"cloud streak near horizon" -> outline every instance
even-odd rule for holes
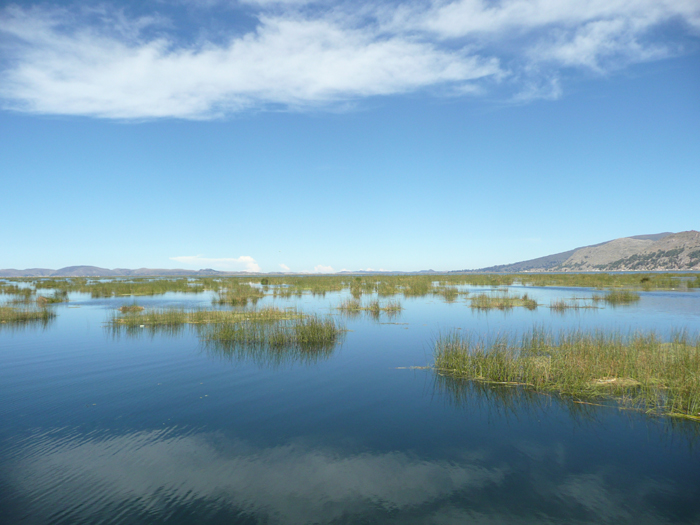
[[[201,255],[195,256],[182,256],[170,257],[171,260],[190,266],[201,268],[205,266],[218,270],[233,271],[261,272],[261,268],[252,256],[241,256],[237,258],[208,258]]]
[[[213,38],[204,26],[195,42],[183,38],[175,21],[154,8],[151,15],[133,15],[108,3],[99,9],[80,7],[6,7],[0,11],[1,60],[0,65],[0,100],[5,109],[38,114],[77,115],[113,119],[149,119],[158,118],[213,119],[249,110],[284,110],[335,109],[372,97],[427,92],[435,96],[496,95],[513,101],[560,97],[566,76],[578,72],[601,75],[638,63],[685,53],[684,42],[700,35],[700,3],[689,0],[505,0],[496,4],[480,0],[414,1],[398,5],[333,1],[189,2],[189,7],[215,19],[218,10],[237,10],[254,21],[250,28],[231,29]]]

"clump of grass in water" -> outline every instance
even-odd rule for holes
[[[272,325],[249,323],[238,324],[208,325],[200,332],[205,350],[211,354],[230,359],[247,360],[266,367],[298,362],[310,364],[331,356],[336,345],[342,338],[344,329],[329,318],[310,317],[291,321],[283,321]]]
[[[247,306],[250,302],[254,305],[264,296],[264,291],[262,288],[254,287],[249,284],[243,283],[238,283],[234,286],[223,290],[219,293],[218,297],[213,300],[214,304],[236,306]]]
[[[614,290],[602,296],[599,295],[593,296],[593,301],[596,302],[603,301],[611,305],[624,305],[636,302],[640,300],[640,295],[635,292],[627,290]]]
[[[400,301],[390,301],[384,304],[383,304],[378,300],[369,301],[364,307],[359,299],[349,298],[341,302],[337,309],[347,313],[351,313],[365,311],[374,316],[379,316],[381,312],[392,313],[399,313],[403,308]]]
[[[344,300],[338,305],[337,309],[344,311],[359,311],[363,309],[362,305],[360,300],[355,298],[349,298]]]
[[[433,290],[433,295],[440,296],[447,302],[452,302],[456,301],[460,293],[455,287],[449,286],[444,286],[442,287],[438,287]],[[466,296],[469,293],[465,293]]]
[[[45,306],[48,304],[53,304],[65,302],[68,302],[68,292],[65,290],[57,290],[50,296],[46,296],[40,295],[36,297],[36,301],[39,306]]]
[[[314,315],[270,324],[250,323],[224,323],[208,326],[202,333],[202,337],[206,340],[253,346],[259,345],[275,347],[317,348],[334,347],[344,330],[331,317],[323,318]]]
[[[403,309],[403,307],[400,301],[396,300],[394,301],[390,301],[385,304],[382,309],[386,312],[395,313],[401,312]]]
[[[503,310],[510,309],[514,307],[524,307],[530,310],[536,309],[538,305],[536,301],[532,299],[526,293],[521,296],[510,295],[505,293],[496,295],[480,294],[472,298],[470,304],[471,308],[480,309],[496,309]]]
[[[440,336],[435,345],[435,367],[439,372],[476,381],[519,385],[539,391],[554,391],[563,396],[579,399],[606,397],[614,399],[622,405],[660,414],[675,415],[700,420],[700,337],[689,338],[686,333],[678,333],[668,342],[663,342],[654,332],[640,333],[625,338],[618,333],[590,332],[564,332],[555,337],[549,331],[533,330],[517,341],[500,336],[489,343],[474,340],[456,333]]]
[[[112,326],[166,326],[190,324],[236,323],[247,322],[269,322],[299,318],[302,315],[293,309],[282,310],[274,307],[259,309],[237,310],[217,310],[166,308],[144,310],[141,306],[131,305],[133,306],[120,308],[121,315],[115,312],[109,321]],[[122,308],[127,308],[126,312]]]
[[[560,312],[571,309],[576,309],[597,308],[594,306],[582,304],[573,299],[568,301],[562,299],[558,300],[551,300],[549,307],[552,310]]]
[[[134,303],[135,304],[129,305],[124,305],[119,308],[119,311],[123,313],[129,313],[140,312],[144,310],[145,308]]]
[[[17,308],[4,306],[0,306],[0,323],[7,323],[7,324],[37,321],[45,322],[55,317],[56,313],[52,310],[45,308],[36,309],[32,308]]]

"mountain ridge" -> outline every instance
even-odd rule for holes
[[[454,270],[447,273],[495,273],[550,272],[637,271],[700,271],[700,232],[693,230],[675,233],[666,232],[625,237],[524,261],[472,270]],[[227,272],[207,268],[198,270],[141,268],[135,269],[118,268],[112,269],[83,265],[63,267],[57,270],[43,268],[15,269],[0,269],[0,277],[121,277],[214,276],[277,275],[305,275],[301,272]],[[336,274],[419,274],[444,273],[432,269],[412,272],[392,271],[341,271]]]
[[[568,251],[510,264],[487,267],[472,271],[476,272],[511,273],[523,272],[612,271],[675,271],[700,270],[700,232],[692,230],[677,233],[669,232],[624,237],[592,245],[576,248]]]

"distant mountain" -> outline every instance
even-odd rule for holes
[[[677,233],[668,232],[622,238],[516,263],[489,267],[476,270],[460,270],[456,272],[490,272],[513,273],[519,272],[616,271],[682,271],[693,270],[700,271],[700,232],[693,230]],[[266,275],[261,273],[239,272],[222,272],[208,268],[198,270],[141,268],[137,269],[109,269],[92,266],[69,266],[58,270],[35,268],[22,270],[10,269],[0,270],[0,277],[135,277],[158,276],[211,276]],[[342,271],[337,274],[384,274],[388,275],[441,273],[433,270],[424,270],[417,272],[385,271]],[[268,275],[286,275],[279,272],[273,272]]]
[[[0,277],[113,277],[132,276],[136,277],[143,276],[210,276],[217,275],[221,276],[232,275],[246,275],[248,272],[222,272],[211,269],[192,270],[176,269],[151,269],[147,268],[131,269],[125,269],[121,268],[113,269],[109,269],[92,266],[69,266],[57,270],[38,268],[27,269],[23,270],[9,269],[4,269],[0,270]]]
[[[678,233],[666,232],[662,233],[621,238],[594,245],[582,247],[560,253],[512,264],[494,266],[477,270],[481,272],[565,271],[651,271],[700,270],[700,232],[692,230]]]
[[[123,277],[176,276],[234,276],[255,275],[259,276],[266,275],[305,275],[308,273],[282,272],[259,273],[243,272],[224,272],[211,269],[190,270],[178,269],[152,269],[148,268],[130,269],[119,268],[110,269],[92,266],[70,266],[56,270],[40,268],[35,268],[23,270],[9,269],[0,269],[0,278],[7,277]],[[433,270],[423,270],[418,272],[368,271],[343,271],[337,273],[350,275],[363,274],[409,274],[440,273]]]

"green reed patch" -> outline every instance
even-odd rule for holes
[[[146,309],[145,308],[141,306],[134,303],[135,304],[121,306],[118,310],[122,313],[132,313],[141,312]]]
[[[28,307],[19,308],[7,306],[0,306],[0,323],[5,323],[9,324],[16,323],[22,323],[36,321],[44,322],[53,318],[57,315],[53,310],[45,308],[26,308]]]
[[[113,326],[166,326],[192,324],[231,323],[254,322],[269,322],[299,318],[302,315],[292,308],[284,310],[272,307],[259,309],[229,310],[189,309],[175,308],[164,308],[144,309],[133,305],[129,307],[120,307],[120,313],[114,312],[108,322]]]
[[[511,295],[507,293],[503,293],[492,295],[482,293],[472,298],[470,304],[471,308],[478,309],[495,309],[504,310],[511,309],[515,307],[524,307],[530,310],[536,309],[538,305],[536,301],[528,296],[528,294],[518,295]]]
[[[255,304],[264,297],[264,290],[260,287],[256,287],[246,283],[237,283],[220,291],[218,296],[213,301],[214,304],[234,306],[246,306],[249,304]]]
[[[640,300],[640,296],[638,293],[628,290],[614,290],[604,295],[596,295],[592,298],[594,302],[598,302],[602,301],[611,305],[624,305],[631,304]]]
[[[242,323],[224,323],[207,326],[201,333],[203,339],[209,341],[216,341],[239,345],[250,346],[291,347],[303,348],[320,347],[334,347],[344,332],[344,328],[337,323],[333,318],[313,315],[283,320],[270,324],[246,322]]]
[[[676,415],[700,420],[700,338],[696,336],[692,338],[683,332],[675,334],[669,341],[664,341],[654,332],[638,333],[624,338],[620,333],[572,331],[559,333],[556,337],[550,332],[535,329],[517,340],[501,336],[489,341],[477,340],[455,333],[440,336],[434,345],[435,369],[440,373],[471,380],[492,383],[518,385],[538,391],[552,391],[575,399],[610,398],[625,406],[659,414]]]
[[[54,304],[61,303],[69,301],[68,296],[68,292],[65,290],[55,290],[52,295],[37,295],[36,300],[37,305],[41,306],[45,306],[49,304]]]
[[[332,319],[312,316],[270,324],[250,323],[236,323],[209,325],[203,327],[200,333],[204,348],[209,354],[239,361],[250,361],[260,366],[271,367],[295,363],[312,364],[331,356],[336,346],[344,336],[345,330]]]
[[[378,300],[373,300],[363,304],[360,299],[348,298],[341,302],[336,308],[345,312],[356,312],[365,311],[378,314],[382,312],[393,313],[399,313],[403,308],[401,302],[396,300],[382,303]]]
[[[583,304],[575,299],[567,300],[563,299],[559,299],[550,301],[549,308],[554,311],[561,312],[568,310],[575,310],[582,309],[597,308],[595,306],[588,304]]]

